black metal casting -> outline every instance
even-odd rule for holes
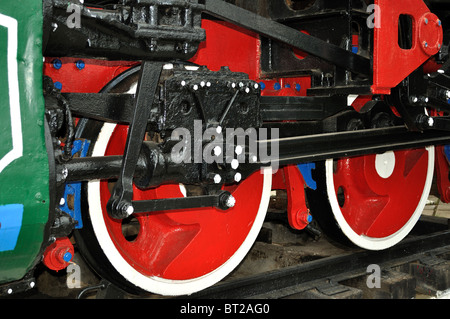
[[[205,32],[201,27],[201,10],[205,7],[197,1],[168,0],[162,1],[154,0],[136,1],[130,0],[118,1],[106,8],[86,6],[77,1],[69,0],[44,0],[44,56],[77,56],[75,55],[102,57],[121,60],[128,59],[176,59],[187,60],[193,56],[197,50],[199,43],[205,40]],[[75,23],[71,23],[73,19],[78,19]]]
[[[108,211],[111,216],[118,219],[125,218],[129,215],[130,206],[132,210],[133,178],[145,133],[150,112],[148,106],[153,104],[153,100],[157,90],[158,84],[162,69],[162,63],[152,62],[145,62],[141,68],[136,98],[135,110],[128,134],[125,149],[121,170],[118,180],[115,186],[111,197],[107,204]]]

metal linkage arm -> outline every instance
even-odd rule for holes
[[[215,207],[224,211],[235,206],[235,198],[227,191],[222,191],[217,194],[213,195],[197,196],[177,198],[159,199],[143,201],[133,201],[134,213],[144,213],[157,211],[190,209],[194,208],[209,207]]]
[[[114,218],[121,219],[128,217],[134,210],[132,205],[133,185],[133,178],[138,161],[147,126],[150,110],[149,106],[153,104],[153,100],[157,90],[160,77],[162,70],[163,63],[159,62],[151,62],[145,61],[141,67],[140,74],[136,96],[136,103],[132,121],[128,133],[125,150],[120,173],[118,180],[115,186],[111,197],[107,204],[108,213]]]

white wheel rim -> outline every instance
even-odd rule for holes
[[[94,232],[101,248],[109,261],[120,274],[132,284],[146,291],[163,295],[188,295],[200,291],[209,287],[220,281],[236,268],[245,257],[251,248],[259,233],[265,218],[270,198],[272,175],[272,169],[270,167],[262,169],[264,175],[261,199],[256,217],[248,235],[237,251],[223,264],[212,272],[200,277],[188,280],[170,280],[153,276],[146,276],[135,269],[125,260],[117,249],[110,237],[103,216],[102,208],[100,200],[100,180],[92,181],[88,183],[88,190],[89,212]],[[93,150],[92,156],[104,156],[109,141],[116,126],[115,124],[105,123],[100,132]]]

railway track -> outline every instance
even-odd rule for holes
[[[315,233],[316,237],[305,231],[292,231],[284,222],[272,221],[266,222],[258,240],[244,261],[227,279],[212,287],[196,294],[176,298],[178,303],[188,299],[194,303],[199,300],[246,300],[250,302],[263,299],[406,299],[419,298],[448,298],[450,294],[450,219],[424,215],[409,236],[399,244],[389,249],[380,251],[369,251],[353,247],[345,247]],[[90,280],[78,289],[69,289],[66,285],[67,274],[55,274],[45,271],[35,277],[40,283],[37,288],[21,295],[14,295],[13,298],[23,298],[106,299],[173,299],[151,294],[138,297],[128,294],[103,280]],[[86,280],[86,271],[82,275],[82,280]]]
[[[176,298],[178,300],[196,300],[207,299],[236,300],[287,299],[400,299],[427,298],[448,298],[450,294],[450,219],[426,216],[422,217],[412,233],[401,243],[389,249],[381,251],[369,251],[356,248],[343,247],[324,238],[309,239],[305,232],[294,233],[280,224],[266,224],[262,236],[239,268],[224,281],[204,291],[188,296]],[[136,298],[125,294],[116,288],[106,283],[106,289],[98,290],[96,298]],[[161,298],[152,294],[143,298],[156,299]],[[280,229],[286,233],[280,235]]]
[[[390,299],[407,299],[425,296],[432,297],[444,297],[450,287],[450,226],[449,219],[423,216],[411,235],[401,243],[389,249],[381,251],[371,251],[352,249],[330,256],[271,271],[234,279],[224,282],[192,296],[192,298],[247,299],[294,299],[312,298],[335,299],[371,299],[375,298]]]

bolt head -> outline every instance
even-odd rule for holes
[[[222,152],[222,148],[219,146],[215,146],[213,150],[214,155],[216,156],[220,156]]]
[[[129,205],[126,209],[126,213],[129,215],[132,215],[134,212],[134,207],[130,205],[130,207]]]
[[[239,161],[236,159],[234,159],[231,161],[231,165],[232,169],[237,169],[239,166]]]
[[[237,173],[234,175],[234,179],[236,182],[240,182],[242,178],[242,177],[241,173]]]
[[[241,145],[237,145],[235,148],[235,153],[238,155],[242,154],[243,150],[243,147]]]
[[[219,174],[216,174],[213,179],[215,184],[219,184],[220,183],[222,178],[221,177]]]
[[[225,203],[227,207],[231,208],[235,206],[236,202],[236,200],[231,194],[227,199]]]

